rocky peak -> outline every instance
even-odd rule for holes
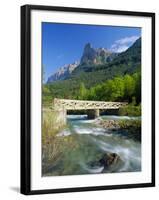
[[[75,68],[79,65],[79,61],[75,61],[74,63],[70,64],[68,64],[66,68],[68,68],[66,70],[70,73],[72,73]]]
[[[93,61],[92,62],[94,61],[96,57],[96,53],[95,49],[93,49],[90,43],[87,43],[84,48],[83,54],[81,58],[81,64],[88,64],[89,61]]]
[[[86,64],[87,66],[87,64],[91,65],[89,64],[99,64],[106,63],[109,56],[111,56],[112,52],[111,52],[103,47],[95,49],[95,47],[94,49],[90,43],[87,43],[84,48],[83,55],[82,55],[80,64],[83,64],[81,65]]]
[[[79,61],[75,61],[75,62],[71,64],[67,64],[59,68],[59,70],[48,78],[47,83],[49,83],[59,80],[63,80],[67,78],[79,64]]]
[[[87,43],[84,48],[84,50],[86,50],[92,48],[91,43]]]

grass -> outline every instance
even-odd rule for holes
[[[57,114],[59,114],[55,111],[51,109],[47,108],[46,107],[43,111],[42,133],[42,176],[44,176],[51,172],[59,163],[63,158],[64,154],[65,154],[66,150],[74,148],[74,144],[75,145],[77,144],[73,141],[71,136],[63,137],[59,137],[58,134],[62,130],[67,128],[67,125],[62,125],[59,121],[58,123]]]
[[[50,167],[56,165],[56,164],[62,155],[62,147],[61,149],[62,142],[62,138],[58,137],[57,138],[57,133],[64,128],[64,127],[59,124],[56,123],[57,115],[53,110],[49,109],[45,109],[44,111],[43,109],[43,113],[42,132],[42,173],[44,173],[48,171]]]

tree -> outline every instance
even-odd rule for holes
[[[141,75],[140,73],[136,73],[132,75],[126,75],[123,77],[115,77],[114,79],[108,80],[105,82],[97,85],[93,87],[88,90],[86,90],[83,84],[80,87],[80,95],[84,97],[82,99],[94,100],[105,101],[128,101],[135,105],[140,103],[141,101]]]
[[[84,100],[87,99],[87,90],[83,82],[81,82],[80,85],[78,97],[78,99]]]
[[[133,95],[134,97],[135,89],[135,81],[132,76],[128,75],[125,75],[124,78],[124,88],[125,88],[124,92],[124,96],[125,100],[129,100],[127,101],[131,102]]]
[[[125,87],[123,79],[119,77],[116,77],[116,79],[115,77],[113,81],[114,85],[114,90],[112,96],[112,100],[122,100],[124,95],[124,89],[125,89],[124,85]]]
[[[141,73],[136,73],[132,75],[134,76],[133,77],[135,81],[135,92],[136,102],[139,103],[141,102]]]

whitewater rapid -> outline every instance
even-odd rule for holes
[[[68,174],[94,174],[103,172],[104,166],[94,165],[90,164],[100,158],[105,153],[115,153],[119,155],[122,160],[124,164],[118,168],[117,168],[115,172],[132,172],[141,171],[141,143],[132,139],[126,138],[122,133],[118,134],[115,132],[97,126],[95,122],[97,120],[87,120],[87,115],[68,115],[67,120],[68,126],[65,130],[61,131],[58,135],[60,137],[72,137],[78,144],[78,149],[72,149],[71,153],[67,154],[65,159],[63,159],[63,164],[67,175],[68,163],[64,163],[69,159],[69,170]],[[124,119],[131,120],[136,118],[131,117],[123,116],[121,117],[117,116],[103,116],[104,119],[113,119],[113,120]],[[108,170],[107,173],[112,172]]]

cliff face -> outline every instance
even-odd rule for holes
[[[93,64],[103,64],[108,62],[112,60],[112,59],[115,54],[108,50],[104,48],[98,48],[96,49],[92,47],[90,43],[87,43],[84,48],[83,54],[81,58],[80,64],[82,65]]]
[[[63,80],[67,78],[79,64],[79,62],[77,61],[71,64],[65,65],[59,68],[59,70],[55,73],[49,77],[47,83],[49,83],[59,80]]]

